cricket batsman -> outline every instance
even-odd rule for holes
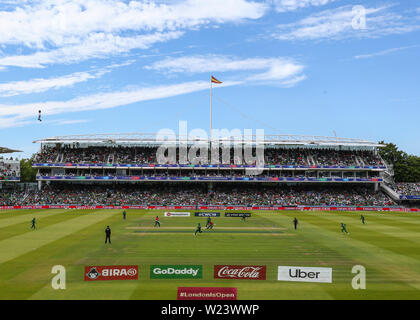
[[[213,229],[214,224],[211,220],[210,223],[209,221],[206,227],[206,231],[207,230]]]
[[[207,220],[206,224],[206,228],[208,228],[208,227],[211,222],[211,217],[208,217]]]
[[[156,215],[154,227],[158,226],[159,228],[161,226],[160,223],[158,215],[157,217]]]

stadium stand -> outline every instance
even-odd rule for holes
[[[134,185],[90,185],[62,183],[48,186],[40,190],[31,192],[24,197],[25,191],[9,191],[2,194],[0,200],[0,205],[8,206],[13,205],[85,205],[89,206],[102,205],[157,205],[161,206],[186,205],[231,205],[254,206],[292,206],[303,205],[326,206],[394,206],[394,202],[381,192],[374,193],[365,186],[344,186],[340,187],[310,186],[299,187],[291,186],[260,186],[253,184],[235,184],[231,185],[221,184],[209,190],[206,184],[191,184],[187,185],[179,183],[175,185],[148,184]]]
[[[9,181],[16,182],[20,180],[20,162],[17,160],[13,160],[13,158],[7,159],[0,158],[0,180],[3,181]]]
[[[396,183],[398,184],[391,185],[391,188],[397,192],[398,194],[406,196],[420,196],[420,183]]]
[[[257,206],[367,206],[381,207],[397,205],[380,187],[388,167],[376,150],[382,146],[366,140],[305,136],[267,136],[264,148],[264,165],[258,175],[248,170],[255,169],[255,162],[243,163],[244,151],[242,146],[252,147],[255,156],[255,144],[249,141],[243,141],[239,148],[240,154],[232,146],[225,154],[219,149],[219,155],[214,158],[208,146],[200,150],[210,161],[181,161],[179,148],[174,160],[161,163],[156,155],[159,146],[154,135],[138,134],[116,134],[112,135],[80,135],[48,138],[34,142],[42,144],[40,150],[35,156],[32,166],[37,169],[38,190],[7,190],[0,199],[0,205],[9,206],[51,205],[104,206],[142,205],[149,206],[190,206],[194,205]]]
[[[59,147],[52,147],[46,146],[36,155],[35,162],[42,163],[61,163],[84,164],[157,164],[156,154],[157,152],[157,147],[93,147],[89,146],[84,148],[68,146]],[[370,151],[354,150],[350,151],[346,150],[322,149],[308,149],[298,148],[292,149],[266,148],[264,160],[267,165],[321,166],[384,166],[383,162],[378,155]],[[230,161],[224,164],[237,164],[233,155],[233,149],[231,149]],[[219,163],[222,163],[221,152],[219,150]],[[211,160],[210,153],[207,159]],[[185,164],[191,164],[190,161]]]

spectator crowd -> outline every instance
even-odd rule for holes
[[[122,146],[114,147],[107,147],[91,146],[83,148],[78,145],[71,146],[67,145],[61,147],[56,147],[44,146],[35,158],[35,162],[40,163],[90,163],[113,164],[153,164],[158,163],[157,154],[157,147],[126,147]],[[316,165],[327,166],[373,166],[384,165],[380,157],[371,151],[363,150],[346,150],[326,149],[304,148],[270,148],[266,147],[264,151],[264,162],[268,165],[279,165],[312,166]],[[222,149],[219,149],[219,163],[228,164],[251,164],[244,161],[244,155],[238,156],[232,147],[223,158]],[[207,155],[199,162],[202,164],[215,164],[209,149]],[[175,163],[168,163],[173,164],[179,163],[179,151],[178,149]],[[194,164],[191,159],[184,164]],[[200,152],[196,154],[200,159]]]
[[[216,186],[211,190],[207,190],[205,185],[186,184],[164,185],[143,184],[130,186],[125,185],[99,186],[76,184],[69,185],[63,184],[55,184],[44,187],[41,191],[5,191],[0,194],[0,206],[23,205],[145,205],[230,205],[253,206],[294,206],[301,205],[324,206],[390,206],[395,205],[391,199],[381,192],[375,193],[365,187],[336,187],[330,188],[323,186],[304,187],[264,186],[252,184],[241,184]]]
[[[19,177],[20,175],[20,165],[19,161],[7,160],[0,159],[0,177]]]
[[[415,196],[420,195],[420,183],[396,183],[398,184],[391,185],[391,188],[399,194],[402,195],[411,196]]]

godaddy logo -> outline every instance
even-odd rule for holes
[[[202,265],[152,265],[150,269],[150,278],[153,279],[202,279]]]

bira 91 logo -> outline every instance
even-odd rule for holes
[[[227,265],[214,265],[214,279],[233,279],[254,280],[266,280],[266,266],[249,266]]]
[[[84,281],[116,280],[138,280],[138,266],[85,266]]]

